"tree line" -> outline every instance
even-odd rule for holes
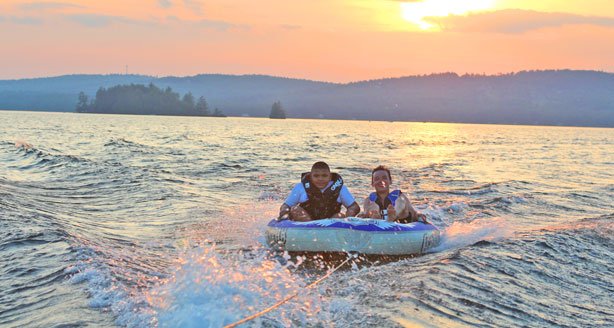
[[[83,92],[79,92],[76,111],[80,113],[106,113],[113,114],[158,115],[199,116],[206,116],[225,117],[224,113],[217,108],[212,113],[205,98],[201,96],[197,99],[189,92],[180,97],[179,93],[175,92],[169,87],[163,90],[151,83],[147,86],[141,84],[119,85],[108,88],[103,87],[99,88],[94,99],[88,102],[88,96]]]
[[[517,124],[569,125],[614,127],[614,73],[590,71],[552,70],[548,71],[526,71],[497,75],[459,75],[451,73],[410,76],[340,84],[261,76],[247,76],[205,75],[178,78],[174,77],[156,78],[149,76],[103,75],[78,75],[16,80],[0,80],[0,108],[11,110],[31,110],[74,111],[80,89],[92,99],[100,86],[107,88],[131,83],[148,85],[169,86],[182,95],[189,91],[206,90],[206,99],[211,110],[216,106],[223,109],[226,115],[258,117],[279,116],[277,105],[271,116],[272,103],[278,99],[291,117],[372,120],[417,121]],[[84,110],[91,104],[85,100],[80,107]]]

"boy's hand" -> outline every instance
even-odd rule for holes
[[[381,219],[381,216],[379,211],[377,210],[369,210],[366,217],[368,218]]]
[[[284,203],[284,204],[281,205],[279,214],[277,218],[278,221],[285,220],[289,219],[290,213],[290,207]]]
[[[395,208],[391,205],[389,205],[387,209],[388,217],[387,221],[393,222],[396,218],[396,212]]]

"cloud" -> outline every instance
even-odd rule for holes
[[[110,25],[114,23],[133,24],[140,25],[154,25],[154,23],[142,21],[135,20],[119,16],[115,16],[94,14],[68,14],[63,16],[68,20],[80,24],[87,27],[105,27]]]
[[[174,4],[169,0],[157,0],[158,3],[164,8],[169,8],[173,6]]]
[[[196,14],[201,15],[202,13],[202,9],[201,4],[199,1],[193,0],[182,0],[185,6],[187,7]]]
[[[223,21],[210,20],[206,19],[202,19],[199,24],[207,28],[213,29],[224,32],[225,31],[229,29],[237,29],[250,30],[251,28],[247,25],[241,24],[239,25]]]
[[[471,32],[492,32],[510,34],[520,34],[532,30],[536,30],[545,27],[555,27],[573,24],[587,24],[610,27],[614,27],[614,17],[592,16],[586,16],[564,13],[552,13],[514,9],[509,9],[505,10],[476,13],[471,13],[467,15],[451,15],[443,17],[426,17],[422,20],[438,26],[444,30]]]
[[[50,2],[33,2],[29,3],[24,3],[19,6],[19,8],[25,11],[44,11],[48,9],[52,9],[73,8],[84,8],[83,6],[75,4],[70,3]]]
[[[0,16],[0,22],[9,22],[18,24],[39,26],[43,24],[43,20],[40,19],[35,17],[20,17],[10,16],[6,17],[4,16]]]
[[[287,25],[283,24],[285,25],[280,25],[281,28],[289,30],[295,30],[303,28],[301,26],[291,25]]]
[[[244,24],[237,24],[225,21],[217,20],[205,19],[201,19],[196,21],[184,20],[176,16],[172,15],[166,15],[166,21],[172,23],[179,23],[198,28],[202,28],[220,31],[221,32],[225,32],[232,29],[239,30],[244,30],[248,31],[251,30],[251,26]],[[295,28],[300,28],[299,26]]]

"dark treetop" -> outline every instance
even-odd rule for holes
[[[286,114],[282,107],[281,102],[279,101],[275,101],[277,102],[274,102],[271,108],[271,111],[269,115],[269,118],[276,119],[284,119],[286,118]]]
[[[89,113],[129,114],[144,115],[174,115],[197,116],[225,116],[217,107],[214,113],[210,113],[207,101],[201,96],[197,101],[190,91],[182,97],[168,86],[164,91],[151,83],[147,86],[141,84],[119,85],[107,89],[103,87],[99,88],[94,99],[88,104],[88,97],[84,92],[80,92],[78,96],[78,102],[76,108],[76,112]]]

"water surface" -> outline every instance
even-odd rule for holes
[[[0,111],[0,325],[8,327],[97,326],[220,327],[252,314],[299,290],[300,296],[245,326],[372,327],[428,326],[526,327],[613,327],[611,303],[614,292],[614,129],[586,128],[315,120],[170,117]],[[343,176],[346,184],[359,201],[370,193],[370,170],[381,163],[392,168],[394,186],[408,193],[415,207],[444,232],[444,242],[435,252],[419,257],[373,263],[359,261],[337,272],[308,292],[301,289],[327,272],[329,264],[312,259],[272,257],[264,243],[264,228],[301,174],[321,159]]]

